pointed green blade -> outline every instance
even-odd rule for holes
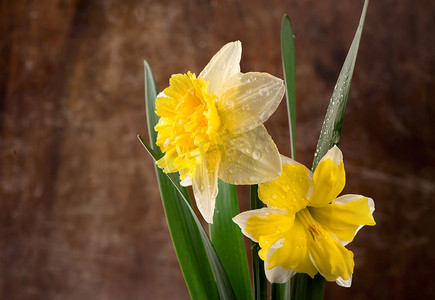
[[[340,73],[333,92],[327,111],[318,142],[314,158],[313,169],[314,170],[320,160],[333,145],[338,145],[340,140],[342,127],[349,94],[350,90],[353,73],[362,32],[369,0],[365,0],[363,9],[358,27],[352,43]]]
[[[283,71],[286,89],[286,95],[288,115],[290,136],[291,156],[292,159],[296,159],[296,71],[295,73],[296,67],[295,52],[294,37],[291,22],[289,17],[286,13],[282,18],[281,35],[281,48],[283,67]],[[288,282],[281,284],[271,284],[271,299],[275,300],[286,300],[290,299],[290,279]]]
[[[281,46],[283,66],[283,71],[286,88],[286,94],[288,114],[290,134],[291,154],[291,159],[296,159],[295,157],[296,123],[296,90],[295,55],[294,38],[290,18],[285,14],[282,19],[281,36]]]
[[[239,212],[236,190],[234,186],[219,180],[219,192],[217,197],[213,224],[210,224],[210,237],[230,281],[237,299],[252,299],[251,285],[250,280],[249,270],[243,237],[239,227],[232,220]]]
[[[340,140],[342,127],[353,73],[360,41],[369,0],[365,0],[363,9],[357,30],[340,73],[331,98],[320,134],[314,158],[312,170],[314,171],[321,159],[333,145],[338,145]],[[313,280],[307,274],[296,274],[293,280],[293,286],[291,295],[292,299],[323,299],[325,279],[318,273]]]
[[[205,231],[190,205],[190,201],[187,190],[179,185],[179,179],[177,174],[165,174],[156,166],[156,171],[161,195],[166,217],[176,253],[188,288],[192,299],[234,299],[234,295],[230,284],[224,270],[214,249]],[[158,117],[155,113],[155,101],[157,94],[157,89],[153,75],[149,65],[145,61],[146,110],[149,134],[152,146],[149,146],[139,135],[139,140],[153,157],[156,160],[162,157],[161,151],[155,144],[157,136],[154,127],[158,121]]]

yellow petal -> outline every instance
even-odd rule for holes
[[[232,75],[240,72],[240,64],[242,47],[240,41],[234,41],[236,42],[231,42],[222,47],[212,58],[210,61],[199,75],[198,77],[204,79],[209,82],[209,92],[218,96],[222,88],[223,83]]]
[[[254,72],[245,74],[239,73],[232,76],[223,84],[223,92],[218,96],[217,103],[219,113],[222,122],[232,133],[241,133],[253,129],[266,121],[276,109],[281,101],[285,91],[284,83],[281,79],[266,73],[259,73]]]
[[[274,254],[276,250],[282,247],[283,245],[284,237],[273,244],[270,248],[267,255],[267,259],[264,264],[264,268],[266,276],[269,282],[274,283],[283,283],[291,279],[296,273],[293,269],[287,270],[279,266],[269,269],[267,268],[268,264],[268,259]]]
[[[345,185],[345,171],[341,152],[338,147],[333,146],[322,159],[315,170],[313,176],[313,192],[310,198],[310,206],[314,207],[327,205],[333,201],[342,191]]]
[[[284,226],[284,227],[293,222],[294,216],[289,215],[286,211],[278,209],[270,208],[264,208],[253,210],[243,212],[239,214],[232,219],[241,229],[244,235],[256,242],[258,242],[260,237],[264,235],[268,236],[271,235],[275,235],[279,231],[283,231],[280,227]]]
[[[203,162],[197,165],[196,168],[195,176],[192,180],[192,187],[197,206],[204,219],[209,223],[213,223],[213,219],[216,197],[218,193],[218,172],[220,160],[220,153],[217,151],[209,151],[204,157]]]
[[[269,206],[284,209],[290,212],[295,213],[304,208],[310,203],[306,198],[306,196],[310,187],[311,177],[311,172],[304,166],[294,161],[292,163],[284,164],[282,167],[282,171],[281,175],[278,179],[260,185],[258,189],[258,194],[261,201]]]
[[[219,169],[219,178],[226,182],[233,184],[256,184],[266,182],[275,179],[280,175],[281,169],[281,159],[277,148],[264,126],[261,125],[251,130],[238,135],[228,134],[224,137],[224,142],[221,148],[222,157],[221,166]]]
[[[312,207],[310,210],[312,217],[318,222],[328,231],[333,233],[339,240],[347,243],[352,241],[358,230],[364,225],[370,225],[372,226],[376,224],[372,215],[374,208],[374,203],[372,199],[359,195],[345,195],[338,198],[332,202],[332,204],[325,206],[316,208]]]
[[[345,248],[340,242],[335,239],[323,228],[318,224],[316,224],[317,230],[316,235],[312,235],[308,240],[309,254],[312,262],[325,279],[329,281],[337,280],[340,276],[344,280],[348,280],[351,275],[352,275],[354,267],[353,253]]]
[[[318,272],[310,259],[308,249],[308,245],[307,230],[297,216],[293,225],[284,238],[283,245],[274,252],[267,261],[266,269],[271,269],[280,266],[287,270],[293,270],[298,273],[305,273],[313,277]]]

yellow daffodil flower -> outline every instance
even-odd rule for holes
[[[270,181],[277,178],[281,171],[281,159],[276,146],[262,124],[267,120],[276,109],[284,95],[284,85],[282,80],[266,73],[240,73],[241,45],[240,41],[226,44],[210,61],[198,77],[191,73],[172,75],[169,86],[156,98],[156,114],[161,117],[154,129],[158,132],[157,143],[164,155],[156,164],[166,172],[179,172],[184,186],[192,185],[195,198],[199,210],[207,222],[212,223],[216,197],[218,192],[218,178],[232,184],[255,184]]]
[[[245,235],[254,241],[258,242],[261,248],[259,255],[265,262],[266,276],[270,282],[285,282],[296,273],[305,273],[313,277],[318,271],[327,281],[336,281],[340,286],[350,287],[354,266],[353,253],[343,246],[351,242],[358,231],[364,225],[376,225],[373,218],[374,204],[372,199],[359,195],[346,195],[336,198],[341,192],[345,185],[345,174],[342,154],[338,147],[334,146],[322,159],[313,173],[304,166],[291,159],[283,157],[283,168],[281,176],[277,179],[259,186],[258,196],[268,207],[241,213],[232,219],[239,225]]]

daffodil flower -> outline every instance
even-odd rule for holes
[[[346,195],[336,198],[341,192],[345,185],[345,174],[342,154],[338,147],[334,146],[322,159],[313,173],[304,166],[288,158],[283,158],[283,168],[281,176],[276,180],[260,185],[258,189],[258,196],[268,207],[241,213],[232,219],[239,225],[246,236],[260,244],[259,257],[265,261],[266,276],[270,282],[285,282],[296,273],[306,273],[312,277],[319,272],[327,281],[336,281],[340,286],[350,287],[354,266],[353,253],[343,246],[351,242],[358,231],[364,225],[376,225],[373,218],[374,204],[372,199],[359,195]]]
[[[284,94],[284,85],[282,80],[266,73],[240,73],[241,45],[240,40],[227,44],[213,57],[197,78],[193,73],[171,75],[170,86],[158,95],[156,102],[156,114],[161,117],[154,129],[158,132],[157,143],[164,155],[156,164],[166,172],[179,172],[184,186],[192,185],[195,198],[199,210],[207,222],[212,223],[216,197],[218,192],[218,178],[232,184],[255,184],[270,181],[277,178],[281,171],[281,159],[276,146],[267,132],[263,124],[277,108]]]

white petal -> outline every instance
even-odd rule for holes
[[[270,283],[284,283],[286,282],[293,277],[296,273],[293,269],[287,270],[281,267],[282,266],[277,266],[271,269],[267,269],[268,261],[269,259],[276,250],[282,247],[284,240],[285,239],[280,239],[272,245],[268,253],[266,262],[264,263],[266,277]]]
[[[222,47],[212,58],[210,61],[199,75],[198,78],[202,78],[209,82],[209,92],[218,96],[218,95],[222,88],[223,83],[231,76],[235,74],[240,72],[240,64],[242,48],[240,40],[239,41],[231,42]]]
[[[264,126],[260,125],[252,130],[241,134],[227,136],[221,150],[222,156],[221,166],[219,169],[219,178],[226,182],[239,185],[244,184],[256,184],[271,181],[279,177],[281,170],[281,159],[277,148]]]
[[[165,91],[163,91],[159,93],[156,98],[162,98],[160,97],[166,98],[170,98],[163,92]]]
[[[239,73],[230,77],[224,84],[222,88],[223,92],[218,96],[217,103],[219,113],[222,122],[232,133],[241,133],[252,129],[265,122],[272,114],[276,109],[281,101],[285,92],[284,81],[267,73],[252,72],[244,74]]]
[[[267,278],[269,282],[274,283],[284,283],[286,282],[293,277],[296,273],[293,269],[289,270],[284,269],[280,266],[277,266],[269,270],[265,269],[266,278]]]
[[[192,186],[194,195],[198,209],[204,218],[208,223],[213,223],[213,218],[215,206],[216,197],[218,193],[218,171],[219,167],[220,157],[215,155],[206,155],[202,164],[197,165],[196,169],[195,176],[192,181]]]
[[[343,156],[341,151],[335,144],[324,156],[319,163],[325,160],[330,159],[336,164],[334,165],[339,165],[343,160]]]
[[[243,234],[252,240],[256,242],[258,242],[257,240],[253,238],[251,234],[248,233],[245,229],[247,225],[249,218],[255,215],[259,216],[263,216],[273,214],[286,214],[288,213],[284,210],[279,209],[275,208],[270,208],[266,207],[264,208],[246,211],[239,214],[233,218],[232,219],[241,229]]]
[[[335,281],[339,286],[346,287],[350,287],[352,283],[352,276],[351,274],[348,280],[344,280],[340,277],[338,277]]]
[[[373,199],[371,198],[366,197],[362,195],[350,194],[346,194],[335,199],[332,203],[337,204],[343,204],[341,205],[363,198],[367,198],[370,211],[372,215],[375,210],[375,205]],[[340,241],[343,246],[345,246],[351,242],[346,241],[342,241],[336,238],[336,239]],[[364,225],[360,225],[355,232],[354,237],[358,232]]]
[[[281,154],[280,156],[281,158],[282,165],[289,164],[293,164],[302,165],[302,164],[292,159]]]
[[[192,184],[192,180],[189,175],[186,175],[184,179],[182,181],[181,179],[180,185],[186,187],[191,186]]]

